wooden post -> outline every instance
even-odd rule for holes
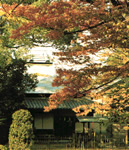
[[[83,145],[85,145],[85,122],[83,122]]]
[[[126,130],[126,135],[125,142],[127,148],[128,146],[128,130]]]
[[[101,139],[102,141],[101,136],[101,121],[100,123],[100,143],[102,143],[102,142]]]
[[[94,130],[94,132],[94,149],[95,147],[95,136],[96,134]]]
[[[83,136],[85,132],[85,122],[83,122]]]
[[[73,133],[72,140],[72,145],[75,149],[76,136],[76,133]]]

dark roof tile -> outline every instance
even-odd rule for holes
[[[48,97],[26,97],[25,103],[28,109],[43,109],[44,106],[48,106]],[[58,109],[71,109],[81,105],[87,105],[91,103],[92,103],[94,102],[90,100],[85,98],[81,98],[77,99],[68,101],[65,101],[58,106]]]

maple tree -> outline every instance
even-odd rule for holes
[[[68,100],[74,98],[88,96],[93,97],[93,99],[98,98],[103,100],[104,105],[100,105],[97,103],[89,108],[96,108],[97,112],[106,114],[110,113],[115,115],[123,112],[125,116],[129,113],[124,110],[127,104],[128,96],[127,92],[128,90],[128,72],[129,62],[128,57],[129,49],[129,16],[128,18],[129,10],[129,2],[126,0],[71,0],[69,1],[49,1],[43,2],[38,5],[34,4],[30,5],[20,5],[10,14],[10,18],[23,19],[19,25],[15,26],[11,33],[10,39],[17,39],[24,43],[26,39],[30,44],[51,42],[53,46],[57,46],[60,51],[55,53],[60,62],[70,64],[69,69],[65,68],[61,68],[57,69],[57,75],[53,82],[53,86],[63,86],[63,88],[50,96],[49,103],[51,107],[46,108],[46,110],[54,108],[64,100]],[[6,16],[17,4],[12,5],[3,5],[2,11],[6,10]],[[86,111],[82,112],[86,115],[89,112],[85,106]],[[74,110],[79,113],[79,108]],[[121,91],[121,85],[124,91]],[[117,109],[118,112],[113,112]],[[119,96],[117,98],[118,92]]]

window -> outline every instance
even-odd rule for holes
[[[53,129],[54,127],[53,123],[54,125],[54,121],[53,116],[52,114],[36,114],[35,116],[34,123],[34,127],[37,129]]]

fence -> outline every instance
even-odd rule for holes
[[[103,149],[108,149],[106,148],[113,149],[127,149],[128,147],[127,143],[126,145],[125,137],[123,137],[119,136],[110,138],[105,135],[96,135],[93,133],[88,134],[90,135],[84,134],[73,134],[73,137],[56,137],[53,135],[40,135],[40,136],[35,138],[34,145],[32,146],[32,150],[40,150],[61,149],[65,150],[70,149],[68,150],[81,149],[86,149],[91,148],[96,149],[94,148]]]

